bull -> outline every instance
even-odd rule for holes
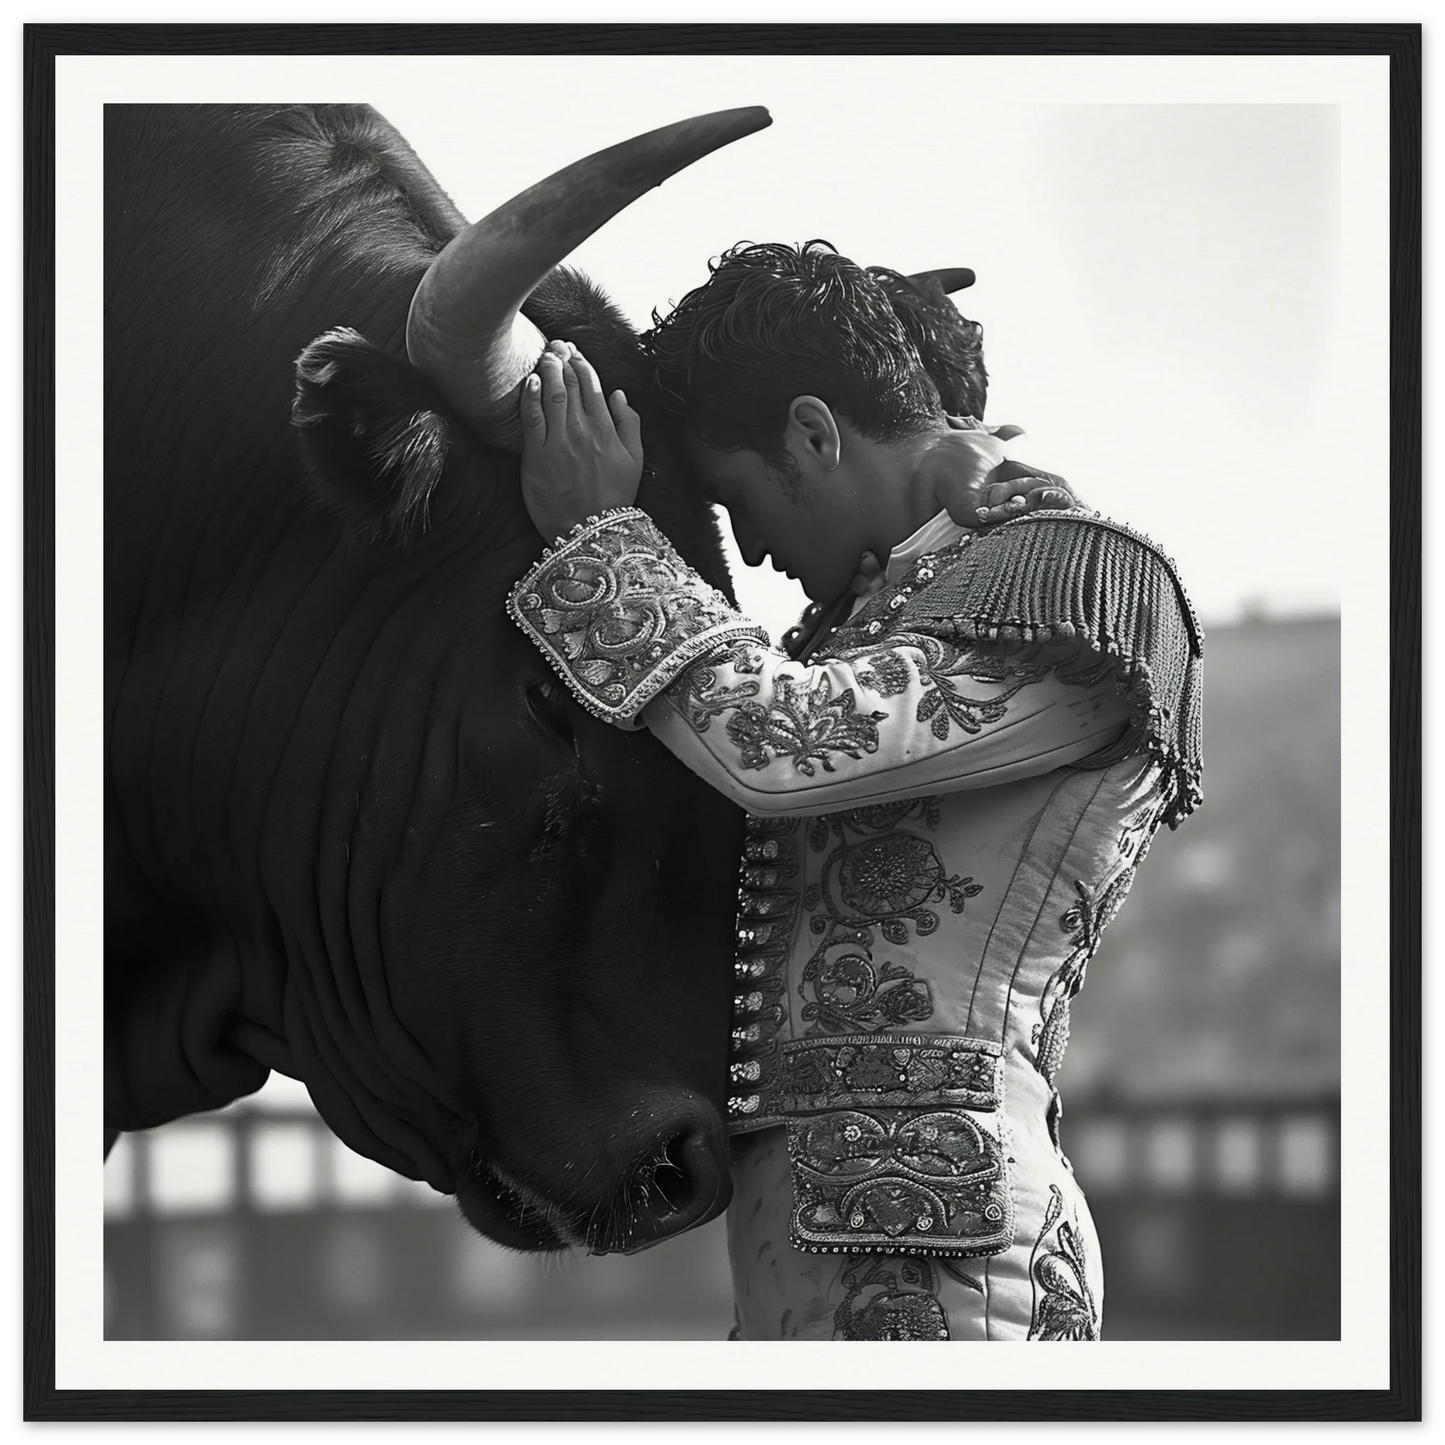
[[[646,413],[637,337],[600,290],[562,263],[581,240],[644,191],[709,152],[769,124],[762,109],[719,112],[639,137],[563,170],[471,227],[396,131],[368,106],[107,106],[105,140],[105,1121],[107,1138],[227,1104],[259,1088],[272,1068],[304,1082],[323,1120],[351,1149],[450,1195],[481,1234],[518,1250],[633,1251],[716,1216],[729,1200],[723,1105],[740,814],[645,734],[622,734],[577,709],[505,616],[504,594],[542,550],[519,497],[514,413],[519,384],[548,337],[567,336]],[[714,519],[658,430],[651,428],[642,502],[689,563],[725,592],[730,587]]]

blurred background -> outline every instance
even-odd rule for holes
[[[1106,1338],[1336,1338],[1339,1331],[1339,558],[1367,521],[1351,509],[1360,461],[1337,427],[1359,385],[1340,313],[1340,151],[1337,107],[1300,104],[1063,104],[1059,84],[1021,85],[999,57],[486,56],[388,60],[365,87],[271,59],[258,91],[196,99],[370,99],[399,128],[468,216],[477,217],[580,154],[688,115],[744,104],[769,105],[775,124],[649,193],[574,255],[638,327],[706,278],[706,259],[739,240],[830,240],[857,261],[908,270],[967,264],[979,282],[954,300],[984,327],[992,422],[1027,426],[1011,453],[1068,477],[1090,504],[1151,534],[1177,561],[1206,625],[1206,806],[1177,833],[1160,835],[1073,1008],[1072,1040],[1061,1078],[1064,1140],[1103,1237]],[[347,1152],[317,1120],[301,1087],[280,1079],[227,1110],[122,1139],[106,1167],[106,1333],[111,1338],[724,1338],[733,1320],[722,1221],[634,1258],[531,1260],[488,1245],[469,1232],[450,1201]],[[737,567],[740,605],[779,636],[803,601],[780,574]]]
[[[1063,1144],[1087,1193],[1101,1238],[1105,1276],[1105,1339],[1300,1339],[1339,1337],[1339,619],[1255,617],[1208,632],[1206,805],[1175,834],[1161,832],[1122,912],[1108,930],[1073,1009],[1072,1039],[1062,1072]],[[301,1086],[276,1076],[259,1094],[230,1108],[121,1139],[105,1168],[106,1334],[108,1338],[294,1338],[723,1339],[733,1322],[723,1220],[634,1257],[531,1259],[483,1242],[463,1223],[451,1200],[348,1151],[321,1123]]]

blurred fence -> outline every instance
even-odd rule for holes
[[[1338,1339],[1340,1303],[1339,1137],[1338,1097],[1286,1101],[1114,1106],[1102,1101],[1070,1109],[1062,1139],[1088,1198],[1100,1237],[1105,1283],[1105,1339]]]
[[[106,1171],[107,1335],[113,1338],[723,1338],[732,1321],[722,1221],[637,1256],[542,1261],[503,1250],[474,1236],[449,1200],[346,1151],[313,1112],[238,1105],[212,1116],[121,1140]],[[1099,1228],[1106,1274],[1106,1338],[1333,1338],[1339,1323],[1338,1108],[1333,1098],[1268,1105],[1204,1104],[1151,1109],[1102,1103],[1070,1111],[1064,1139]]]
[[[526,1256],[483,1241],[462,1219],[454,1201],[348,1150],[324,1125],[296,1086],[283,1087],[209,1115],[120,1139],[105,1167],[106,1334],[108,1338],[724,1338],[733,1318],[722,1220],[635,1257]]]

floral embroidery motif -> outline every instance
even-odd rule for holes
[[[1087,1281],[1085,1243],[1076,1223],[1063,1218],[1063,1194],[1057,1185],[1050,1185],[1051,1196],[1042,1228],[1030,1258],[1030,1274],[1034,1288],[1034,1304],[1028,1340],[1098,1341],[1099,1337],[1098,1309]],[[1057,1222],[1054,1242],[1045,1249],[1044,1241]]]
[[[905,692],[912,680],[912,670],[902,655],[892,650],[881,650],[875,653],[868,654],[869,666],[857,670],[857,675],[863,684],[886,699]]]
[[[862,954],[847,953],[837,957],[819,959],[812,981],[816,997],[803,1005],[802,1018],[815,1024],[810,1033],[858,1030],[919,1023],[932,1016],[933,1002],[929,986],[900,964],[885,961],[879,970]]]
[[[785,1103],[795,1201],[791,1222],[791,1243],[802,1250],[904,1250],[937,1253],[987,1254],[1006,1248],[1012,1237],[1012,1197],[997,1117],[1001,1105],[1002,1067],[998,1045],[951,1035],[863,1035],[783,1044]]]
[[[1128,819],[1121,830],[1117,846],[1120,858],[1127,863],[1137,868],[1147,854],[1150,842],[1162,819],[1162,807],[1149,805]]]
[[[1063,645],[1049,641],[1024,643],[987,641],[951,642],[927,633],[900,631],[891,633],[886,647],[856,643],[838,648],[836,656],[853,661],[860,682],[886,699],[901,694],[911,685],[915,664],[924,690],[916,709],[916,721],[928,724],[936,739],[946,740],[955,724],[964,733],[976,733],[1006,716],[1009,702],[1022,688],[1053,673],[1063,682],[1089,687],[1103,680],[1113,663],[1079,644]],[[870,635],[869,615],[877,621],[911,592],[911,572],[890,595],[887,591],[838,631],[840,638]],[[969,697],[958,689],[958,678],[1000,686],[1012,683],[1005,691],[986,698]],[[931,577],[939,561],[930,558],[927,570]],[[902,647],[920,655],[916,662]]]
[[[939,917],[924,905],[946,899],[953,913],[962,913],[967,899],[978,895],[983,888],[970,877],[946,874],[942,861],[930,841],[904,832],[897,833],[838,849],[824,866],[823,893],[828,898],[831,912],[842,913],[833,903],[831,892],[835,885],[842,903],[858,918],[880,921],[881,931],[887,940],[898,945],[908,941],[902,919],[912,919],[920,936],[935,931]]]
[[[820,941],[802,971],[799,988],[808,1035],[921,1023],[934,1013],[930,986],[900,963],[874,958],[875,931],[895,947],[908,944],[910,921],[920,938],[937,930],[940,918],[930,905],[945,902],[956,915],[983,889],[971,876],[949,874],[931,841],[895,826],[912,812],[932,828],[939,817],[936,799],[923,798],[830,814],[813,820],[809,846],[821,851],[835,835],[841,842],[824,861],[819,882],[806,890],[802,903],[812,913],[810,928]],[[860,840],[850,834],[869,834]]]
[[[740,616],[722,595],[691,570],[643,511],[624,507],[584,522],[555,548],[549,548],[508,595],[508,612],[536,644],[585,708],[612,721],[628,721],[695,659],[743,637],[767,644],[767,635]]]
[[[701,734],[707,731],[713,717],[759,694],[761,684],[756,681],[745,681],[732,688],[719,687],[717,668],[728,665],[740,673],[756,673],[762,670],[754,649],[749,643],[738,643],[721,662],[711,659],[696,663],[685,672],[673,694],[673,700],[695,732]]]
[[[1083,987],[1087,966],[1097,950],[1105,927],[1121,906],[1134,877],[1136,864],[1117,873],[1096,901],[1092,890],[1078,880],[1074,883],[1076,900],[1061,916],[1058,924],[1072,946],[1067,957],[1046,983],[1040,1001],[1040,1023],[1035,1025],[1031,1035],[1037,1050],[1036,1067],[1052,1088],[1064,1057],[1070,1035],[1070,1003]]]
[[[956,690],[953,679],[964,675],[992,682],[1007,681],[1007,674],[999,676],[999,667],[990,665],[980,672],[981,656],[978,648],[961,647],[924,634],[892,634],[889,648],[872,650],[846,650],[840,655],[853,657],[861,665],[855,669],[860,682],[886,699],[904,693],[913,681],[915,664],[924,689],[916,708],[916,721],[928,724],[935,737],[946,741],[954,723],[964,732],[974,733],[1006,716],[1009,699],[1037,674],[1026,676],[1004,694],[987,698],[970,698]],[[896,649],[902,644],[914,649],[922,656],[916,661]]]
[[[1070,1028],[1070,1002],[1082,986],[1087,965],[1098,940],[1092,894],[1082,883],[1074,884],[1077,900],[1060,918],[1060,927],[1073,946],[1065,960],[1048,980],[1040,1000],[1040,1023],[1034,1026],[1033,1039],[1037,1049],[1036,1068],[1052,1088],[1066,1051]]]
[[[924,1258],[866,1256],[844,1264],[837,1282],[846,1293],[834,1316],[834,1339],[849,1340],[941,1341],[950,1339],[946,1313],[938,1298],[939,1282],[932,1263]]]
[[[790,1240],[798,1249],[896,1250],[982,1254],[1006,1248],[1012,1236],[1010,1199],[1000,1147],[965,1111],[901,1112],[893,1120],[858,1110],[788,1121],[795,1200]]]
[[[1059,926],[1072,946],[1068,955],[1046,984],[1040,1000],[1040,1023],[1035,1025],[1031,1036],[1037,1048],[1036,1068],[1053,1087],[1069,1041],[1071,1001],[1083,987],[1087,965],[1097,950],[1106,927],[1122,906],[1137,870],[1162,819],[1163,805],[1157,800],[1127,818],[1117,843],[1119,858],[1127,865],[1112,878],[1097,901],[1091,888],[1076,880],[1074,884],[1075,901],[1059,918]]]
[[[856,760],[879,749],[878,723],[888,718],[885,712],[859,713],[853,688],[833,694],[831,678],[821,672],[810,687],[782,674],[777,677],[773,698],[769,704],[744,700],[726,721],[727,735],[740,750],[742,767],[763,770],[777,757],[790,757],[796,770],[811,778],[818,763],[825,772],[836,771],[829,754],[841,754]],[[712,707],[713,699],[699,696],[694,706]]]

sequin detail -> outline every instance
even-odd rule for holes
[[[834,1340],[941,1341],[950,1339],[946,1310],[939,1299],[939,1279],[933,1262],[922,1259],[872,1256],[848,1261],[839,1272],[838,1285],[846,1292],[834,1315]]]
[[[690,569],[644,511],[622,507],[586,521],[544,555],[513,588],[507,600],[508,613],[539,648],[584,708],[610,722],[628,722],[695,659],[745,638],[767,645],[767,634],[738,614],[724,596]]]
[[[898,617],[907,631],[930,633],[950,641],[1024,643],[1080,639],[1114,663],[1116,687],[1131,703],[1132,725],[1120,741],[1077,766],[1103,768],[1146,749],[1163,767],[1164,821],[1173,829],[1201,802],[1203,633],[1173,562],[1151,539],[1128,527],[1076,510],[1036,512],[1005,522],[952,547],[950,565],[938,567],[936,579],[916,588]]]
[[[1002,1061],[998,1044],[955,1036],[866,1034],[786,1043],[781,1047],[794,1203],[789,1232],[794,1247],[814,1252],[857,1251],[982,1255],[1004,1250],[1012,1239],[1014,1207],[1002,1132]]]
[[[773,1098],[781,1078],[777,1060],[779,1035],[785,1020],[785,968],[798,910],[796,820],[749,817],[740,871],[734,972],[737,991],[733,1001],[727,1113],[729,1127],[735,1132],[777,1122]]]

